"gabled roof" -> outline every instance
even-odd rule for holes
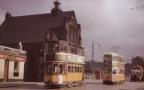
[[[26,16],[22,16],[10,17],[6,18],[5,22],[0,26],[0,43],[18,43],[20,41],[29,43],[27,42],[40,42],[44,41],[45,37],[47,32],[52,29],[56,29],[57,27],[58,31],[61,27],[61,29],[64,28],[65,20],[66,22],[67,17],[74,16],[75,18],[75,14],[74,11],[66,11],[64,12],[60,15],[55,16],[50,13],[46,14],[30,15]],[[57,33],[55,34],[59,34],[61,33]]]

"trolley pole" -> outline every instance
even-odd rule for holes
[[[101,47],[101,43],[100,42],[98,43],[94,43],[96,42],[92,41],[92,53],[91,51],[92,58],[91,63],[92,61],[92,72],[93,80],[95,80],[95,65],[94,60],[95,62],[94,58],[95,60],[94,54],[95,56],[95,46],[98,45],[98,47]]]
[[[45,66],[46,62],[46,53],[45,48],[43,53],[44,57],[43,55],[44,62],[43,60],[44,69],[43,67],[44,71],[43,69],[44,76],[43,74],[43,81],[45,77],[45,72],[46,64]]]
[[[46,48],[46,43],[44,44],[43,55],[43,62],[42,62],[44,66],[43,69],[44,69],[43,72],[43,80],[44,80],[46,72],[46,64],[47,66],[46,61],[46,57],[47,53]]]
[[[92,64],[92,72],[93,80],[95,80],[95,73],[94,60],[94,41],[92,41],[92,54],[91,52],[92,58],[92,62],[91,60]]]
[[[117,46],[112,46],[111,50],[112,49],[116,54],[119,48],[120,50],[120,46],[116,45]]]

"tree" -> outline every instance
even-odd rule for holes
[[[132,59],[132,65],[139,65],[144,67],[144,61],[143,57],[137,56],[133,58]]]

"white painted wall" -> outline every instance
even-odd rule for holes
[[[19,79],[23,80],[24,72],[24,62],[20,62],[19,69],[19,76],[18,77],[14,77],[14,61],[9,61],[9,73],[8,77],[9,81],[11,79]],[[0,79],[3,79],[4,77],[4,70],[5,60],[4,59],[0,59]]]
[[[4,59],[0,59],[0,79],[3,79],[4,77],[4,66],[5,62]]]
[[[14,61],[10,61],[9,64],[9,73],[8,77],[9,79],[13,77],[14,65]]]

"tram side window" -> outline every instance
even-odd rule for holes
[[[73,72],[73,66],[71,66],[71,72]]]
[[[68,72],[72,71],[71,70],[71,67],[69,65],[68,67]]]
[[[78,72],[82,72],[82,67],[78,67]]]
[[[124,70],[122,69],[120,69],[119,72],[120,74],[124,74]]]
[[[78,72],[80,72],[80,67],[78,67]]]
[[[77,72],[77,67],[75,67],[75,72]]]
[[[47,74],[52,74],[52,67],[49,65],[47,70]]]
[[[68,66],[68,72],[82,72],[83,71],[82,68],[83,67],[73,66]]]
[[[78,67],[75,67],[75,72],[79,72]]]
[[[82,68],[83,67],[79,67],[81,68],[80,71],[81,73],[83,71]]]
[[[72,72],[75,72],[75,68],[76,67],[72,66]]]
[[[73,72],[73,67],[72,66],[68,66],[68,72]]]

